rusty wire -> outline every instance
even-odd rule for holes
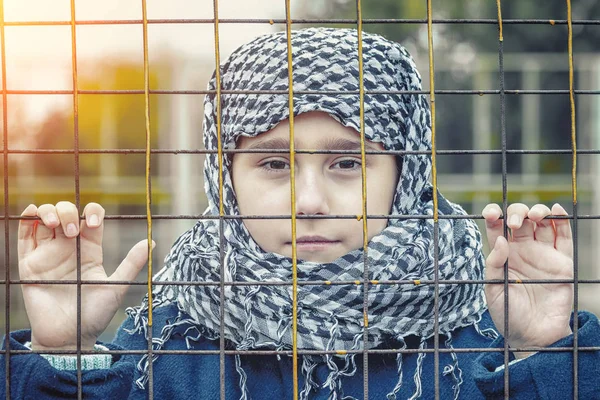
[[[502,280],[443,280],[438,277],[437,236],[439,232],[438,219],[482,219],[482,215],[438,215],[436,195],[433,216],[395,215],[368,215],[366,207],[366,173],[363,162],[363,205],[362,214],[365,256],[363,281],[301,281],[296,278],[296,259],[294,246],[294,274],[291,282],[225,282],[221,247],[221,280],[213,282],[168,282],[172,285],[216,285],[221,287],[221,338],[219,350],[153,350],[152,345],[152,302],[150,296],[148,350],[108,350],[105,354],[191,354],[220,356],[220,396],[225,399],[224,355],[288,355],[294,358],[294,399],[298,394],[297,359],[299,355],[337,354],[341,350],[317,351],[298,349],[295,341],[297,318],[297,286],[334,285],[355,285],[362,288],[365,294],[364,315],[365,347],[361,350],[344,350],[349,354],[363,354],[364,399],[368,399],[368,355],[373,354],[401,354],[433,353],[435,358],[435,397],[439,399],[439,353],[503,352],[506,365],[509,360],[508,344],[499,349],[482,348],[450,349],[439,348],[439,337],[435,335],[434,349],[371,349],[367,347],[368,314],[367,301],[369,287],[373,285],[435,285],[435,331],[438,332],[438,292],[440,285],[454,285],[480,283],[505,285],[505,315],[508,315],[508,284],[574,284],[574,311],[578,311],[578,285],[583,284],[600,284],[600,279],[578,279],[577,220],[598,220],[600,215],[579,215],[577,204],[577,155],[600,155],[600,149],[578,150],[576,146],[575,95],[600,95],[600,90],[574,89],[573,77],[572,28],[576,25],[600,25],[600,20],[572,20],[571,1],[567,0],[567,18],[563,20],[533,19],[501,19],[501,1],[497,0],[498,19],[432,19],[431,0],[427,1],[427,19],[362,19],[360,0],[356,0],[357,19],[291,19],[288,0],[285,19],[220,19],[218,15],[218,0],[214,0],[214,19],[147,19],[146,14],[146,1],[142,0],[143,18],[128,20],[75,20],[75,1],[71,0],[71,21],[5,21],[3,2],[0,8],[0,50],[2,61],[4,196],[5,257],[6,272],[0,284],[5,286],[5,312],[6,330],[5,350],[0,350],[5,356],[7,398],[10,398],[10,355],[26,354],[30,351],[11,350],[8,338],[10,331],[10,286],[22,284],[77,284],[77,320],[78,338],[76,351],[43,350],[44,354],[77,354],[77,396],[82,399],[81,355],[94,353],[81,348],[81,291],[83,286],[106,282],[81,279],[80,242],[77,238],[77,276],[75,280],[23,280],[11,278],[9,245],[10,239],[9,222],[28,218],[9,214],[9,208],[8,154],[73,154],[75,166],[75,203],[80,207],[79,158],[80,154],[146,154],[146,215],[106,215],[105,220],[148,220],[149,259],[148,278],[144,281],[113,281],[115,285],[147,286],[150,294],[154,285],[163,284],[152,280],[152,220],[219,219],[222,240],[224,219],[291,219],[295,245],[295,219],[356,219],[355,215],[298,216],[293,212],[289,215],[262,216],[258,215],[226,215],[223,210],[222,175],[220,175],[220,212],[218,216],[188,215],[151,215],[150,158],[152,154],[218,154],[219,162],[225,154],[266,152],[260,149],[248,150],[222,149],[220,137],[218,150],[152,148],[150,141],[149,96],[154,94],[199,95],[216,95],[218,132],[220,136],[220,104],[222,95],[253,94],[289,94],[292,109],[292,68],[288,68],[290,76],[289,91],[253,91],[221,90],[217,67],[216,90],[156,90],[149,87],[147,27],[153,24],[213,24],[215,31],[215,64],[219,66],[219,24],[284,24],[288,34],[288,61],[291,65],[290,31],[293,24],[355,24],[359,33],[360,90],[356,92],[296,91],[295,94],[315,94],[360,95],[361,125],[361,151],[293,149],[293,114],[290,114],[290,150],[268,150],[269,153],[302,154],[360,154],[363,159],[368,154],[417,154],[433,157],[433,186],[437,189],[437,173],[436,156],[468,154],[499,154],[502,158],[502,193],[504,214],[507,207],[507,154],[572,154],[572,215],[549,218],[573,220],[574,260],[574,277],[570,280],[543,279],[522,281],[509,279],[507,273]],[[293,287],[294,345],[291,350],[229,350],[224,347],[224,287],[239,285],[277,285]],[[422,24],[428,27],[430,90],[385,92],[365,90],[362,80],[362,44],[360,40],[363,24]],[[82,90],[78,88],[76,27],[85,25],[142,25],[144,35],[144,90]],[[434,85],[433,24],[474,24],[497,25],[499,30],[499,89],[483,90],[436,90]],[[566,25],[568,29],[569,90],[509,90],[504,87],[503,49],[503,25]],[[7,89],[5,27],[40,26],[71,26],[73,90],[21,90]],[[433,280],[400,280],[370,281],[366,260],[367,238],[366,219],[395,219],[434,219],[435,275]],[[432,115],[432,151],[373,151],[364,149],[363,99],[366,94],[409,94],[430,96]],[[146,149],[79,149],[78,95],[145,95]],[[437,150],[435,143],[435,94],[440,95],[499,95],[502,147],[498,150]],[[8,95],[73,95],[74,127],[74,149],[13,149],[8,145]],[[571,110],[571,149],[535,150],[507,149],[506,126],[505,102],[508,95],[538,95],[569,95]],[[577,358],[580,351],[598,351],[599,347],[579,347],[577,341],[577,317],[573,328],[575,339],[573,347],[539,348],[514,348],[509,351],[537,351],[554,352],[569,351],[573,353],[574,398],[578,396]],[[509,396],[509,368],[504,368],[505,398]],[[149,397],[153,397],[153,376],[150,362]],[[294,166],[291,156],[291,176],[293,189]],[[292,189],[291,202],[294,211],[294,193]],[[503,328],[508,332],[508,317]],[[508,229],[504,223],[505,236]]]

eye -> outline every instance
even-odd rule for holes
[[[360,168],[361,164],[359,160],[353,159],[343,159],[333,164],[332,168],[336,169],[347,170],[352,170]]]
[[[279,171],[289,169],[289,166],[287,162],[282,160],[271,160],[264,162],[259,166],[268,171]]]

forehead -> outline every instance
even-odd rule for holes
[[[296,149],[335,150],[360,150],[361,146],[360,135],[355,129],[344,126],[325,113],[321,112],[310,112],[294,117],[294,144]],[[255,137],[240,136],[235,147],[241,149],[289,149],[290,129],[289,120],[286,119],[270,130]],[[365,146],[367,150],[384,150],[383,145],[365,139]]]

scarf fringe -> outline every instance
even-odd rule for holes
[[[452,363],[445,366],[443,371],[443,375],[446,376],[449,374],[451,374],[454,381],[454,385],[452,387],[454,391],[454,400],[457,400],[460,392],[460,385],[463,383],[462,372],[458,364],[458,360],[457,355],[455,351],[451,351]],[[449,349],[454,350],[454,347],[452,345],[452,337],[451,333],[446,333],[447,339],[445,342],[446,347]]]
[[[239,354],[235,354],[235,360],[236,370],[240,376],[239,385],[242,394],[240,398],[240,400],[247,400],[250,398],[248,392],[246,383],[247,381],[247,376],[241,364],[241,358]]]
[[[319,364],[310,356],[306,356],[303,358],[302,371],[305,381],[304,387],[299,396],[299,400],[308,400],[308,395],[309,397],[311,391],[316,390],[320,387],[313,378],[314,370]]]
[[[314,373],[320,358],[331,371],[321,388],[330,388],[329,400],[349,400],[354,398],[350,396],[344,396],[342,381],[343,377],[350,377],[355,375],[357,370],[355,357],[356,353],[341,356],[328,354],[321,357],[305,356],[302,363],[302,374],[305,380],[303,389],[299,394],[299,400],[308,400],[311,393],[319,389],[319,385],[314,379]],[[152,350],[161,350],[169,339],[175,335],[180,334],[186,339],[186,348],[191,349],[196,342],[203,338],[211,340],[219,340],[218,334],[210,331],[187,316],[180,310],[172,324],[168,321],[161,331],[160,338],[152,338]],[[452,362],[444,367],[443,376],[451,375],[454,382],[453,389],[453,399],[458,399],[463,381],[462,370],[459,366],[458,357],[455,351],[451,351]],[[147,339],[148,335],[148,320],[145,314],[148,306],[144,308],[131,308],[126,311],[134,320],[134,328],[125,330],[130,334],[143,334]],[[251,399],[247,386],[247,375],[244,370],[240,355],[235,355],[235,367],[239,376],[240,400],[247,400]],[[424,359],[427,353],[419,352],[414,375],[415,391],[409,400],[414,400],[422,397],[422,368]],[[134,382],[140,389],[144,390],[149,380],[149,361],[147,354],[142,356],[136,367],[141,376]],[[403,376],[403,357],[400,351],[396,357],[398,377],[398,381],[390,393],[386,395],[387,400],[395,400],[402,386]],[[334,314],[330,315],[333,323],[330,333],[330,338],[327,344],[327,351],[332,351],[335,342],[339,335],[339,322]],[[490,340],[495,340],[499,334],[494,328],[481,329],[480,320],[473,324],[477,333]],[[282,338],[289,325],[289,321],[282,319],[280,325],[278,343],[268,343],[280,350],[284,349]],[[247,331],[245,340],[235,348],[242,350],[256,348],[256,343]],[[363,334],[359,333],[354,336],[352,350],[358,350]],[[454,350],[451,333],[446,333],[445,347]],[[395,338],[403,345],[398,350],[403,350],[408,348],[403,337],[399,336]],[[419,351],[427,348],[426,338],[420,338]],[[151,362],[154,363],[160,356],[153,353]],[[249,291],[249,299],[256,295],[256,291]],[[343,363],[343,368],[339,364],[341,359]],[[158,302],[154,307],[162,305]],[[279,361],[282,356],[277,355]]]
[[[398,393],[402,385],[403,374],[402,367],[403,357],[401,352],[399,352],[396,357],[398,377],[398,380],[393,390],[386,396],[387,400],[396,400],[397,393]],[[397,337],[396,339],[401,342],[402,346],[398,350],[404,350],[407,346],[405,341],[403,337]]]
[[[417,363],[413,379],[414,380],[416,389],[414,394],[410,398],[409,400],[414,400],[421,397],[422,393],[422,388],[421,379],[423,359],[424,359],[427,353],[423,352],[418,354]],[[426,342],[426,338],[422,338],[419,346],[419,350],[423,350],[427,348]]]
[[[344,366],[341,371],[335,359],[341,358],[328,353],[324,358],[326,363],[329,368],[330,372],[326,380],[321,387],[325,388],[329,386],[330,392],[329,400],[337,400],[354,399],[351,397],[345,397],[343,393],[342,378],[345,376],[354,376],[356,370],[355,353],[344,354],[342,358],[344,361]],[[326,347],[326,351],[332,351],[336,340],[340,337],[339,326],[339,321],[334,313],[330,313],[330,318],[333,322],[330,332],[330,338]],[[354,336],[352,346],[350,350],[357,350],[363,335],[362,331]]]
[[[480,335],[489,339],[493,341],[494,340],[498,338],[500,336],[498,332],[493,328],[491,328],[481,329],[480,325],[479,325],[481,321],[481,316],[473,325],[476,330]]]

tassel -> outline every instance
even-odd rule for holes
[[[403,374],[402,367],[402,362],[403,358],[401,352],[399,352],[396,357],[398,376],[398,380],[394,388],[391,392],[387,394],[387,400],[396,400],[396,396],[400,389],[402,385]],[[396,338],[402,343],[402,347],[400,347],[400,351],[406,349],[406,343],[402,337]]]
[[[462,371],[459,366],[457,357],[456,352],[453,351],[450,353],[453,361],[453,363],[445,366],[443,373],[444,376],[451,374],[455,384],[452,386],[454,391],[454,400],[458,399],[460,391],[460,386],[463,382],[462,375]],[[445,342],[446,347],[452,350],[454,349],[452,345],[452,338],[451,333],[447,333],[447,339]]]
[[[318,384],[314,381],[313,377],[313,373],[318,363],[314,361],[309,355],[303,357],[302,372],[305,379],[304,387],[299,396],[299,400],[308,400],[309,393],[314,389],[318,389]]]
[[[236,370],[240,376],[239,385],[242,394],[241,395],[240,400],[248,400],[249,398],[246,382],[247,382],[247,376],[241,365],[241,358],[239,354],[235,354],[235,360]]]
[[[427,353],[423,352],[419,354],[417,360],[417,365],[415,370],[414,379],[416,390],[414,394],[410,398],[410,400],[414,400],[421,397],[422,393],[421,379],[423,359],[424,359]],[[422,337],[419,347],[420,351],[426,349],[426,341]]]

